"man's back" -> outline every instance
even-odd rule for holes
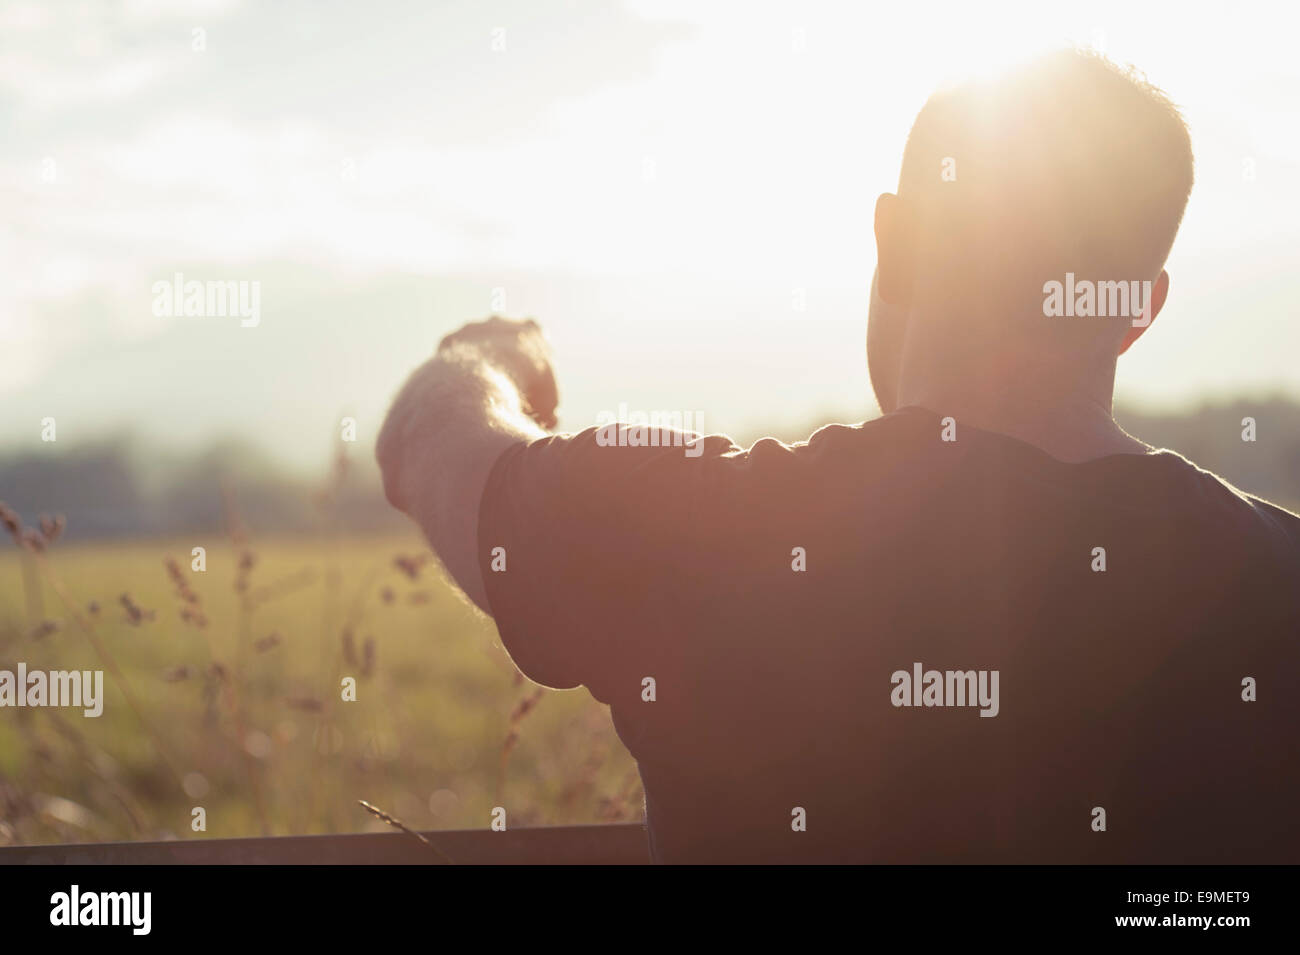
[[[1300,780],[1293,756],[1297,720],[1295,635],[1300,629],[1300,518],[1234,491],[1175,454],[1119,455],[1067,465],[1020,441],[956,425],[955,433],[928,411],[908,408],[861,427],[828,426],[793,448],[765,439],[745,453],[714,437],[696,448],[604,446],[594,431],[513,448],[497,462],[482,499],[479,528],[481,569],[502,639],[525,674],[553,686],[585,685],[612,708],[619,733],[641,765],[655,856],[664,861],[1292,861],[1300,848]],[[505,571],[492,567],[497,547],[505,547]]]

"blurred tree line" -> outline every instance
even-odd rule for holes
[[[355,533],[406,527],[406,519],[387,504],[369,448],[343,451],[320,480],[308,480],[284,472],[256,444],[224,438],[187,457],[145,448],[129,436],[121,436],[56,454],[44,450],[0,457],[0,497],[32,524],[39,513],[63,513],[68,521],[67,539],[166,537],[182,533],[222,533],[236,520],[254,533],[291,533],[312,531],[325,525]]]
[[[147,449],[125,434],[59,454],[36,450],[0,457],[0,496],[32,523],[41,512],[66,514],[69,538],[145,537],[226,531],[231,507],[247,527],[259,533],[308,532],[326,522],[346,532],[386,531],[407,526],[405,519],[386,504],[369,447],[352,446],[336,460],[328,475],[315,482],[285,474],[258,446],[239,440],[221,440],[195,455],[178,456]],[[1119,406],[1115,416],[1130,433],[1155,446],[1173,449],[1240,488],[1293,510],[1300,510],[1300,403],[1281,397],[1258,401],[1242,400],[1202,407],[1190,412],[1157,414]],[[1242,419],[1248,416],[1256,420],[1257,441],[1242,441]],[[779,434],[786,441],[803,439],[820,421],[800,434]],[[762,434],[740,435],[744,447]]]

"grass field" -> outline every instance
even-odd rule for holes
[[[410,537],[249,540],[242,545],[222,538],[51,546],[42,556],[4,543],[0,552],[0,669],[104,669],[104,715],[86,719],[80,709],[0,707],[0,844],[135,839],[223,837],[364,831],[387,828],[357,805],[363,798],[417,828],[487,828],[494,806],[503,806],[509,827],[640,819],[641,791],[634,764],[614,735],[607,711],[582,691],[543,691],[516,674],[489,620],[476,615],[445,583],[421,541]],[[191,548],[206,547],[206,572],[191,569]],[[344,676],[356,677],[356,702],[341,699]],[[206,832],[192,831],[193,808],[206,812]],[[163,563],[169,556],[177,562],[174,580]]]

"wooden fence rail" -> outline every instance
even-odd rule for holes
[[[438,851],[427,847],[411,836],[399,833],[377,833],[232,839],[197,839],[154,842],[132,842],[15,846],[0,848],[0,865],[102,864],[106,865],[321,864],[444,864],[439,852],[457,864],[645,864],[649,862],[646,830],[640,823],[526,828],[496,832],[488,830],[431,831],[422,833]]]

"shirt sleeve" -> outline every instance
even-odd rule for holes
[[[492,468],[479,507],[478,540],[480,565],[490,608],[504,646],[519,669],[533,681],[556,689],[585,685],[605,703],[638,685],[638,675],[663,665],[664,641],[674,632],[673,617],[684,612],[686,569],[696,545],[714,534],[737,448],[725,436],[700,436],[676,431],[613,425],[569,435],[551,436],[506,450]]]

